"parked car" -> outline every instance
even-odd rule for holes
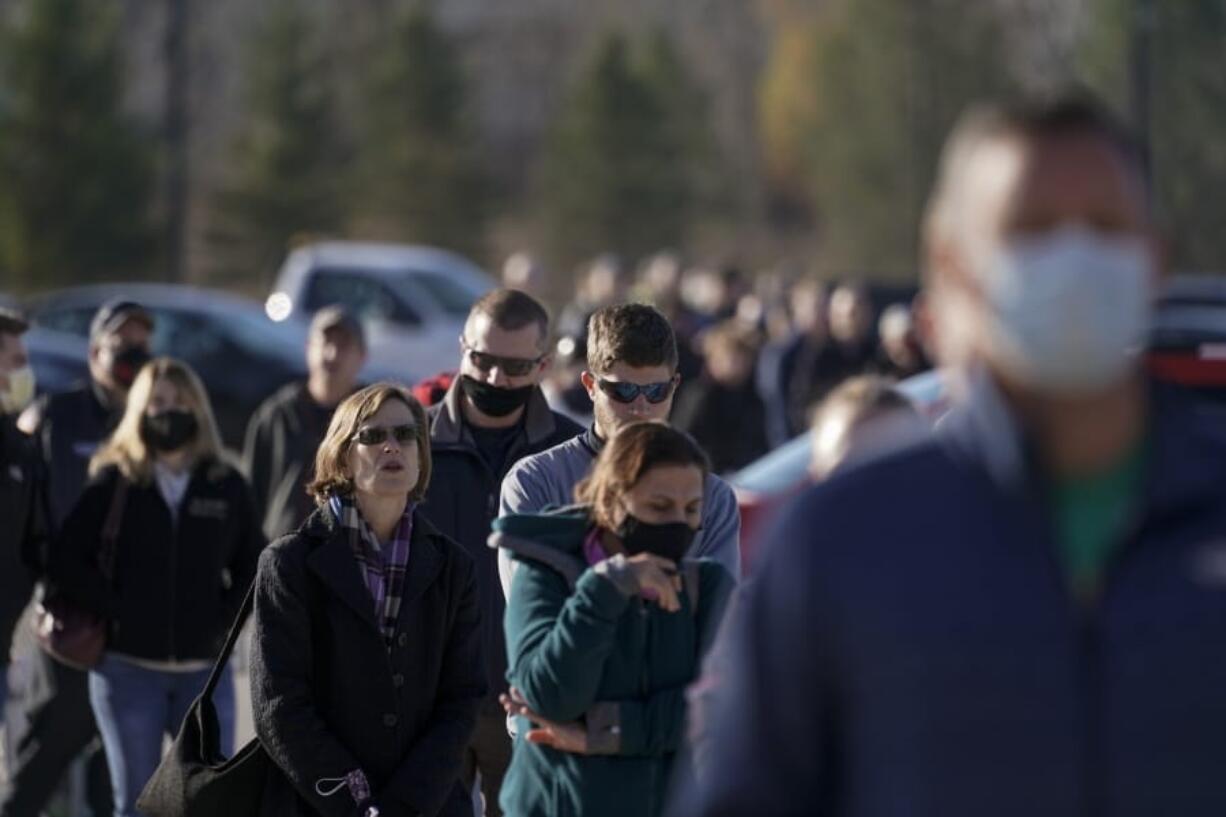
[[[332,303],[344,304],[362,320],[367,332],[372,360],[385,367],[404,367],[427,376],[455,366],[459,354],[458,339],[472,303],[496,285],[492,278],[472,262],[450,251],[422,246],[340,241],[312,243],[292,250],[282,265],[275,285],[266,302],[266,312],[275,322],[308,315]]]
[[[305,377],[306,324],[299,320],[272,322],[256,301],[220,291],[180,285],[136,283],[76,287],[34,297],[27,302],[26,309],[38,330],[53,330],[81,338],[81,361],[85,361],[84,345],[92,316],[102,303],[116,297],[131,298],[152,311],[156,324],[152,344],[153,353],[171,355],[187,361],[199,373],[210,394],[222,437],[228,446],[240,447],[248,418],[263,399],[285,383]],[[364,380],[393,379],[411,383],[417,374],[408,370],[391,372],[369,365],[362,375]]]

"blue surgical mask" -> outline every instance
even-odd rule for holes
[[[1042,393],[1074,395],[1098,391],[1124,379],[1134,368],[1150,327],[1153,264],[1146,244],[1138,238],[1109,236],[1081,227],[1068,226],[1039,236],[1016,239],[1004,245],[989,265],[983,280],[985,297],[991,312],[986,321],[987,357],[1005,375]]]

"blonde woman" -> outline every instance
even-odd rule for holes
[[[252,579],[263,540],[244,477],[222,459],[221,447],[208,397],[196,374],[181,361],[159,357],[144,366],[133,383],[122,420],[91,461],[89,484],[65,522],[55,549],[53,575],[60,592],[110,621],[107,652],[89,678],[91,704],[105,746],[117,817],[133,817],[137,796],[159,763],[164,735],[176,733],[192,701],[202,689],[228,627]],[[215,696],[224,748],[231,751],[234,727],[234,687],[227,676]],[[104,526],[113,512],[119,519],[109,571],[101,568]]]
[[[402,386],[380,383],[355,393],[338,405],[315,460],[315,479],[309,487],[318,507],[297,531],[276,541],[261,556],[255,592],[255,625],[251,661],[256,733],[282,774],[268,781],[260,814],[278,816],[472,817],[472,803],[460,781],[463,757],[486,687],[474,561],[461,547],[435,530],[416,510],[431,480],[429,430],[422,407]]]

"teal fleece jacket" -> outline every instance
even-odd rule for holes
[[[681,565],[685,581],[680,612],[670,613],[639,597],[625,595],[610,578],[585,563],[582,544],[592,525],[586,509],[574,507],[539,515],[513,515],[496,519],[490,545],[506,550],[521,563],[513,582],[504,620],[509,661],[508,680],[543,718],[563,722],[582,721],[598,754],[574,755],[524,741],[530,724],[519,722],[511,762],[499,801],[507,817],[654,817],[662,812],[675,759],[685,734],[685,688],[696,678],[702,658],[715,633],[734,582],[727,570],[713,560],[687,560]]]

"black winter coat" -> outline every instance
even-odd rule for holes
[[[518,438],[511,446],[501,470],[495,473],[484,460],[462,415],[460,383],[457,378],[442,402],[430,408],[432,467],[430,486],[421,511],[439,530],[462,546],[475,561],[482,606],[483,650],[489,694],[485,707],[487,712],[501,714],[496,693],[505,690],[507,665],[503,618],[505,603],[498,571],[497,553],[487,545],[492,521],[498,516],[502,480],[513,465],[522,458],[551,448],[580,434],[583,427],[550,409],[541,391],[536,389],[528,402]]]
[[[110,623],[108,650],[153,661],[214,660],[254,575],[258,557],[264,541],[245,480],[235,468],[217,461],[203,461],[195,466],[176,523],[155,482],[130,485],[115,547],[114,578],[107,582],[99,566],[101,536],[119,478],[118,467],[107,467],[90,481],[56,539],[50,566],[53,587],[82,606],[106,616]]]
[[[246,434],[242,463],[249,479],[265,535],[271,540],[296,530],[315,508],[304,487],[312,474],[316,452],[325,435],[332,411],[318,405],[310,395],[303,381],[286,385],[262,403],[250,420]]]
[[[345,787],[327,798],[316,793],[316,784],[362,769],[384,817],[472,817],[472,804],[460,781],[463,752],[475,727],[477,710],[486,690],[480,646],[480,611],[472,558],[416,514],[397,632],[390,652],[377,626],[373,603],[345,533],[327,508],[314,512],[298,531],[276,541],[261,556],[255,594],[255,628],[251,654],[251,685],[257,735],[281,772],[270,776],[260,813],[266,817],[353,817],[358,806]]]

